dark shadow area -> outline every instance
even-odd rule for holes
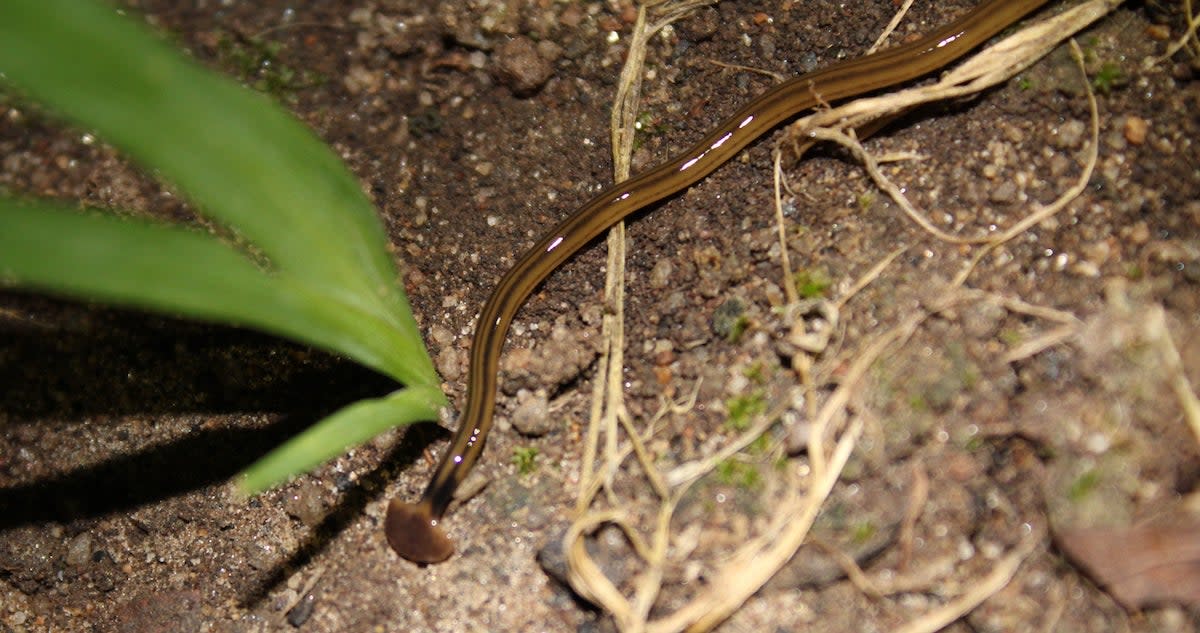
[[[325,409],[365,397],[382,395],[396,388],[393,381],[341,358],[253,331],[122,310],[104,308],[0,291],[0,420],[10,422],[127,414],[188,413],[219,413],[257,411],[287,412]]]
[[[358,518],[364,515],[367,504],[371,502],[375,491],[385,488],[396,472],[405,470],[422,454],[425,447],[448,433],[434,424],[419,424],[409,428],[402,439],[376,467],[357,478],[344,489],[337,503],[288,559],[271,569],[267,575],[257,581],[256,588],[242,599],[242,607],[250,608],[267,599],[271,593],[317,556]],[[380,555],[397,556],[385,547]]]
[[[143,452],[106,461],[96,466],[73,471],[60,476],[29,484],[0,489],[0,530],[32,523],[51,521],[64,523],[128,509],[227,480],[269,450],[315,421],[315,417],[288,416],[282,421],[265,428],[245,429],[226,429],[193,433],[180,441],[155,447]]]
[[[103,309],[13,293],[0,293],[0,433],[27,433],[32,438],[68,430],[74,423],[107,424],[118,438],[129,433],[120,425],[121,415],[171,416],[190,426],[178,439],[77,469],[41,481],[0,488],[0,529],[45,521],[68,522],[124,510],[226,480],[276,446],[331,412],[362,398],[383,396],[399,387],[393,381],[340,358],[255,332],[118,310]],[[206,424],[211,414],[253,414],[256,418],[243,427]],[[263,425],[260,415],[267,414],[275,421]],[[0,458],[0,482],[4,475],[4,460]]]

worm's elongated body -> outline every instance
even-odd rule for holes
[[[640,209],[688,188],[766,133],[800,113],[820,104],[861,95],[915,79],[949,64],[1043,4],[1048,0],[985,0],[969,13],[913,42],[820,69],[779,84],[739,109],[692,146],[653,168],[623,182],[608,187],[550,230],[503,276],[480,312],[470,354],[467,397],[458,428],[421,499],[415,503],[391,500],[384,528],[391,547],[403,557],[418,563],[438,563],[453,554],[453,544],[437,526],[456,489],[480,455],[493,420],[496,396],[498,360],[513,317],[535,288],[561,264],[611,226]]]

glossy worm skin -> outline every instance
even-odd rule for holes
[[[471,351],[466,402],[459,427],[421,499],[415,504],[392,499],[384,526],[390,546],[402,557],[418,563],[438,563],[453,554],[454,546],[437,525],[453,497],[453,493],[479,457],[492,422],[496,399],[498,359],[514,315],[536,287],[566,260],[614,224],[638,210],[688,188],[773,128],[818,104],[853,97],[915,79],[947,65],[1048,1],[1044,0],[985,0],[969,13],[918,40],[802,75],[773,87],[737,111],[691,147],[655,167],[628,180],[609,186],[548,232],[502,277],[479,315]]]

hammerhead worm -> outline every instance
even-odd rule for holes
[[[689,148],[633,178],[607,187],[540,238],[501,279],[479,314],[471,350],[466,401],[459,427],[421,498],[415,504],[393,498],[388,508],[384,529],[390,546],[402,557],[418,563],[435,563],[447,559],[454,551],[453,543],[438,526],[457,488],[481,454],[488,431],[492,425],[496,398],[498,360],[513,317],[535,288],[561,264],[611,226],[635,212],[687,188],[729,160],[750,143],[800,113],[823,103],[854,97],[912,80],[943,68],[1048,1],[1044,0],[985,0],[970,12],[914,41],[817,70],[776,85],[735,112]]]

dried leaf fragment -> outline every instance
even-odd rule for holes
[[[1059,532],[1056,539],[1059,547],[1097,583],[1105,588],[1116,601],[1129,610],[1164,604],[1181,604],[1187,606],[1200,606],[1200,521],[1193,521],[1187,524],[1170,526],[1144,526],[1120,528],[1088,528],[1070,529]]]

